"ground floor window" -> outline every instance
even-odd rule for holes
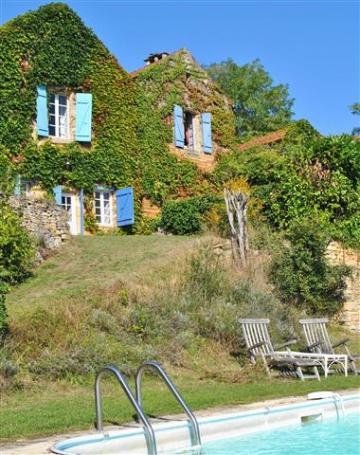
[[[112,226],[112,219],[111,196],[111,192],[104,190],[95,191],[95,214],[97,222],[101,225],[108,226]]]

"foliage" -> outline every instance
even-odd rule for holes
[[[345,278],[350,275],[350,271],[347,267],[329,266],[326,257],[326,250],[328,243],[328,238],[319,228],[315,222],[311,220],[293,225],[289,231],[287,237],[290,243],[279,256],[274,258],[271,270],[271,277],[281,300],[286,306],[290,304],[315,314],[334,314],[340,309],[344,301]]]
[[[306,121],[300,121],[289,128],[283,142],[271,149],[259,147],[243,152],[234,152],[221,157],[212,177],[214,184],[220,187],[227,181],[241,177],[247,178],[252,188],[252,195],[260,201],[261,213],[274,229],[287,229],[298,220],[306,218],[315,219],[334,238],[354,247],[360,245],[360,226],[359,222],[360,200],[360,143],[349,136],[321,137]]]
[[[5,295],[9,290],[9,286],[20,282],[30,275],[33,257],[33,247],[26,231],[21,227],[19,218],[4,202],[0,200],[0,340],[7,330],[7,311],[5,305]]]
[[[273,81],[262,65],[259,60],[240,66],[236,64],[233,60],[229,59],[219,64],[212,64],[206,68],[213,80],[217,82],[227,95],[233,100],[236,119],[236,127],[238,136],[243,137],[258,135],[278,129],[289,124],[292,116],[292,111],[293,99],[289,98],[288,87],[282,84],[274,85]]]
[[[354,103],[354,104],[350,106],[352,113],[352,114],[356,115],[360,115],[360,103]],[[352,133],[354,135],[360,135],[360,126],[357,126],[353,128]]]
[[[184,53],[180,53],[172,59],[172,64],[156,65],[142,73],[134,80],[120,66],[91,30],[84,26],[80,18],[65,4],[53,3],[18,17],[1,27],[0,60],[5,63],[1,65],[0,94],[4,101],[0,107],[0,149],[1,159],[10,162],[10,157],[16,156],[15,171],[25,178],[37,180],[49,193],[56,184],[84,189],[85,193],[91,194],[96,183],[116,188],[130,185],[134,186],[137,203],[145,196],[159,204],[169,197],[176,197],[184,187],[189,195],[198,193],[203,178],[193,163],[178,158],[169,151],[168,144],[172,142],[172,129],[163,119],[172,114],[174,104],[181,101],[184,83],[189,74],[200,80],[204,78],[203,71],[184,63]],[[36,88],[39,84],[68,93],[89,92],[93,94],[93,139],[91,145],[81,145],[75,142],[67,144],[55,144],[48,140],[34,141],[32,137],[32,127],[36,110]],[[214,131],[220,145],[231,142],[233,135],[232,113],[224,113],[222,96],[214,96],[210,103],[214,114]],[[195,92],[193,97],[196,108],[205,111],[209,106]],[[86,214],[86,226],[94,227],[89,209]],[[137,210],[137,221],[142,213]]]
[[[172,200],[165,202],[162,210],[161,219],[161,227],[167,232],[175,234],[182,235],[197,233],[201,230],[202,221],[204,221],[204,216],[213,206],[221,201],[221,198],[215,195],[209,195],[194,197],[182,200]]]

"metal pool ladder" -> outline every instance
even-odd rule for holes
[[[143,374],[146,369],[154,369],[161,377],[177,401],[188,416],[190,425],[191,449],[197,450],[201,450],[201,441],[198,423],[194,415],[177,389],[165,371],[159,363],[155,361],[145,361],[139,368],[137,372],[135,381],[136,393],[136,397],[132,392],[125,376],[116,366],[109,364],[102,368],[97,374],[95,384],[96,425],[97,431],[103,431],[103,417],[101,387],[101,379],[107,373],[112,373],[116,378],[126,395],[136,412],[138,418],[141,422],[144,428],[145,438],[149,455],[157,455],[157,447],[155,435],[153,428],[146,415],[142,407],[141,387]]]

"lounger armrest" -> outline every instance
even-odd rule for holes
[[[321,346],[321,342],[316,342],[310,345],[308,345],[306,349],[310,352],[315,348]]]
[[[285,348],[289,346],[293,345],[297,343],[297,340],[296,339],[292,339],[280,345],[277,345],[275,348],[275,350],[279,350],[283,348]]]
[[[331,346],[334,348],[344,345],[349,341],[351,340],[348,338],[344,338],[346,339],[343,339],[337,342],[333,345]]]
[[[264,341],[257,343],[249,347],[248,350],[250,352],[254,349],[265,345],[268,344]]]

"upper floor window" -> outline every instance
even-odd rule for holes
[[[36,127],[38,136],[45,137],[51,136],[55,140],[63,141],[74,140],[81,142],[91,142],[92,130],[92,93],[78,93],[67,96],[63,94],[52,93],[48,94],[47,89],[44,85],[37,86],[37,110]]]
[[[54,137],[66,139],[69,138],[69,101],[67,96],[58,94],[50,94],[49,113],[49,135]]]
[[[198,151],[202,150],[204,153],[211,154],[212,152],[212,138],[211,115],[210,113],[203,113],[196,115],[190,111],[184,110],[180,105],[174,105],[174,133],[175,145],[180,148]]]

